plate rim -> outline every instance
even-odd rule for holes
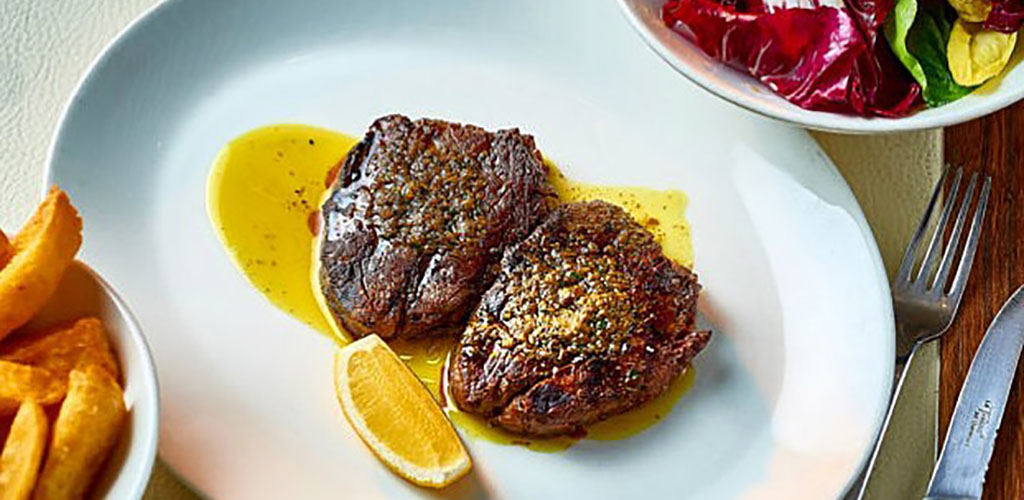
[[[142,347],[147,379],[151,379],[153,390],[155,415],[152,446],[146,451],[147,463],[144,475],[135,480],[134,499],[142,498],[148,489],[158,460],[182,484],[198,497],[206,500],[209,496],[167,462],[162,460],[159,451],[162,406],[160,384],[156,364],[148,338],[139,321],[129,300],[118,292],[116,288],[85,261],[76,260],[108,293],[114,303],[130,325],[132,339]],[[97,72],[109,59],[116,48],[135,32],[143,28],[146,23],[153,22],[161,11],[172,8],[172,4],[181,3],[177,0],[158,0],[154,4],[144,9],[110,39],[84,69],[64,103],[52,131],[45,158],[39,199],[44,199],[51,187],[55,186],[54,161],[68,118],[85,89],[91,84]]]
[[[887,351],[895,351],[895,320],[891,300],[891,290],[887,272],[876,239],[859,202],[848,183],[835,164],[809,132],[808,128],[820,130],[867,134],[878,132],[873,130],[862,131],[803,125],[799,122],[785,120],[742,105],[708,88],[677,67],[655,42],[642,27],[642,21],[634,17],[627,4],[628,0],[615,0],[624,16],[634,32],[640,35],[646,45],[677,72],[681,73],[697,85],[720,98],[761,116],[769,118],[778,126],[793,126],[809,137],[825,157],[829,174],[838,177],[838,184],[852,200],[853,212],[848,212],[855,221],[875,271],[875,279],[879,286],[882,308],[882,319],[893,334],[892,343],[886,343]],[[67,99],[55,124],[47,152],[43,172],[41,191],[43,197],[55,182],[54,161],[63,137],[69,131],[66,127],[69,118],[82,95],[113,55],[115,50],[150,24],[158,21],[161,14],[185,3],[185,0],[158,0],[155,4],[144,10],[113,37],[87,66]],[[873,446],[882,427],[891,399],[894,365],[886,362],[882,368],[885,373],[883,388],[885,392],[884,403],[874,417],[874,421],[868,430],[869,442],[836,499],[843,499],[857,483],[872,453]],[[210,498],[208,494],[180,472],[170,463],[162,460],[157,446],[156,453],[157,457],[173,476],[200,498]],[[131,315],[132,310],[127,299],[119,297]],[[142,339],[148,349],[145,333],[139,328]],[[160,383],[154,371],[155,383]],[[913,127],[905,130],[915,130],[922,127]],[[102,282],[113,290],[107,281]]]

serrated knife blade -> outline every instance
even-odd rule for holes
[[[924,500],[981,499],[986,471],[994,448],[995,438],[1006,404],[1024,343],[1024,287],[1020,287],[1003,306],[987,331],[974,357],[964,384],[961,390],[940,456],[931,478]]]

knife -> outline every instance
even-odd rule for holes
[[[925,500],[964,500],[981,499],[986,471],[994,448],[995,438],[1005,407],[1024,342],[1024,285],[1003,306],[986,333],[972,362],[964,385],[959,395],[941,454],[930,481]]]

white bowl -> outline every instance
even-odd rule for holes
[[[750,111],[785,122],[813,129],[850,133],[882,133],[926,129],[953,125],[986,115],[1010,105],[1024,97],[1024,70],[1019,63],[1024,52],[1019,46],[1002,75],[988,82],[970,95],[944,106],[922,110],[910,116],[896,119],[882,118],[869,118],[806,110],[788,102],[750,76],[709,57],[697,47],[669,28],[662,21],[660,11],[666,0],[619,0],[620,5],[634,28],[654,51],[680,73],[707,91]]]
[[[113,348],[121,366],[126,404],[129,410],[129,416],[119,443],[96,481],[91,498],[98,499],[137,500],[143,496],[157,453],[159,410],[158,390],[154,366],[148,347],[137,322],[123,301],[108,284],[86,265],[76,261],[67,270],[54,296],[39,314],[24,329],[31,331],[89,316],[98,317],[103,321]]]

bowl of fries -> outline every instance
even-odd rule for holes
[[[143,495],[156,456],[159,412],[155,369],[141,329],[123,301],[98,274],[74,258],[81,243],[82,221],[65,193],[54,187],[24,228],[9,238],[0,231],[0,447],[0,499],[138,499]]]

